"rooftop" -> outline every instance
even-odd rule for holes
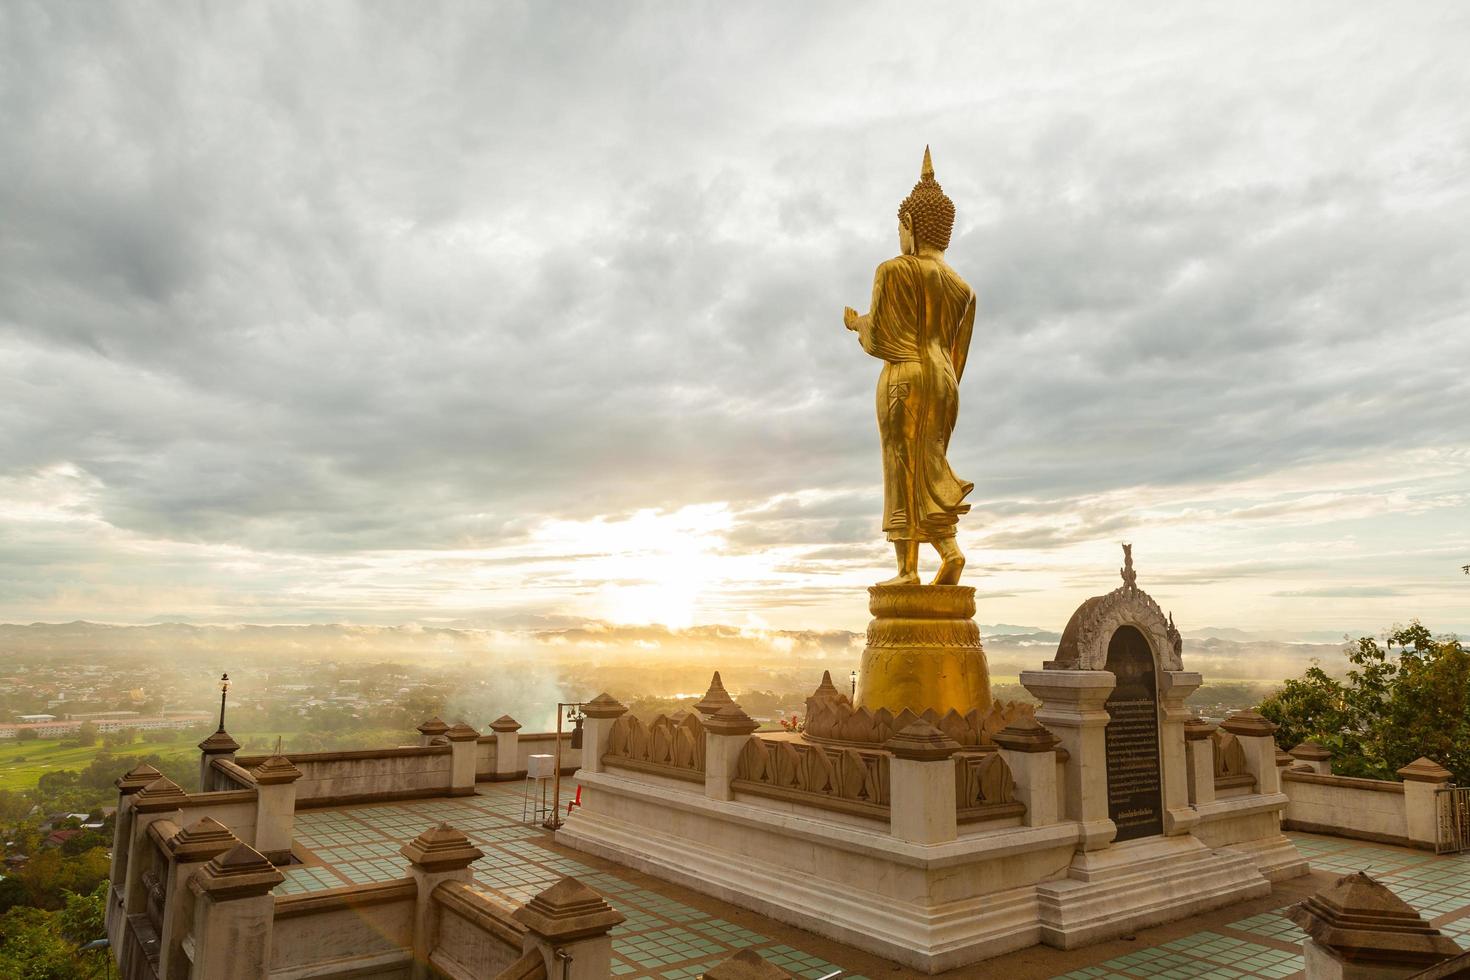
[[[468,835],[486,854],[473,865],[478,884],[516,906],[568,874],[602,893],[628,920],[614,929],[613,974],[620,977],[692,978],[740,949],[752,948],[772,962],[800,976],[818,978],[843,969],[847,978],[921,976],[894,963],[593,856],[559,846],[540,825],[522,823],[521,783],[479,783],[477,796],[350,806],[296,813],[295,848],[308,862],[287,868],[275,894],[293,894],[401,877],[408,866],[398,847],[443,820]],[[950,976],[996,975],[1011,978],[1134,978],[1155,977],[1285,978],[1302,976],[1301,931],[1282,914],[1285,907],[1330,884],[1339,875],[1362,870],[1379,879],[1461,946],[1470,949],[1470,855],[1440,856],[1406,848],[1293,832],[1289,835],[1313,865],[1312,875],[1277,884],[1269,896],[1138,932],[1135,936],[1068,951],[1039,946],[988,961],[980,967],[951,971]]]

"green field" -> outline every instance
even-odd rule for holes
[[[96,756],[105,751],[99,739],[98,745],[77,747],[62,740],[41,740],[22,742],[7,740],[0,744],[0,789],[15,791],[29,790],[35,787],[40,776],[47,772],[61,770],[79,771],[87,767]],[[180,732],[169,742],[145,742],[140,739],[110,750],[114,755],[133,756],[156,754],[165,758],[197,760],[199,734]],[[273,741],[277,733],[251,732],[236,737],[247,744]]]

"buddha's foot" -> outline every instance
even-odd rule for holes
[[[917,572],[906,572],[876,584],[879,587],[909,585],[916,585],[921,583]]]
[[[936,585],[958,585],[965,563],[965,559],[962,555],[956,554],[943,560],[931,584]]]

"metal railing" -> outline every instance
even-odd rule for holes
[[[1449,786],[1437,789],[1435,796],[1437,821],[1436,854],[1470,852],[1470,787]]]

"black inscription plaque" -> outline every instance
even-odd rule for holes
[[[1117,676],[1117,684],[1105,705],[1111,717],[1106,727],[1106,753],[1108,772],[1109,815],[1117,827],[1116,842],[1162,834],[1162,799],[1160,775],[1157,694],[1153,659],[1146,638],[1134,627],[1122,625],[1109,641],[1106,668]]]

